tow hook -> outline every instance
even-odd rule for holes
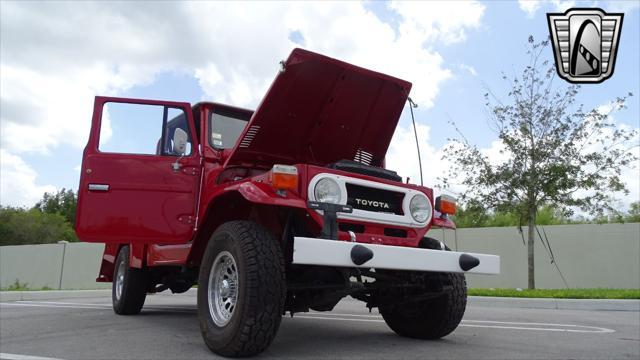
[[[460,267],[463,271],[467,271],[472,269],[478,266],[480,262],[481,261],[477,258],[473,256],[466,254],[461,254],[459,258],[459,263]]]
[[[311,209],[323,211],[323,226],[321,234],[321,237],[325,239],[338,240],[338,234],[337,213],[350,213],[354,210],[351,206],[347,205],[308,201],[308,207]]]

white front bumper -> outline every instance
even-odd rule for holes
[[[500,274],[500,257],[495,255],[446,251],[394,246],[369,244],[301,237],[294,237],[294,243],[293,264],[350,267],[419,271],[490,274]],[[373,252],[373,257],[358,267],[351,259],[351,250],[356,244],[364,246]],[[465,272],[460,266],[459,259],[462,254],[471,255],[479,260],[479,265]]]

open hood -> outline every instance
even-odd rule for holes
[[[381,166],[411,87],[411,83],[301,49],[294,49],[252,117],[227,160],[225,166],[238,165],[270,167],[274,164],[290,164],[303,163],[322,166],[344,159],[354,160],[368,165]]]

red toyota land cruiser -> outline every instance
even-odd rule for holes
[[[169,289],[175,293],[185,292],[197,283],[198,314],[203,340],[213,352],[228,356],[245,356],[260,353],[273,341],[285,312],[329,311],[347,295],[378,308],[389,327],[401,336],[425,339],[441,338],[454,330],[462,319],[466,304],[465,273],[499,274],[500,261],[498,256],[450,251],[443,243],[424,236],[431,227],[456,228],[447,215],[455,213],[455,204],[449,197],[434,198],[432,189],[402,182],[396,172],[384,169],[384,158],[412,84],[408,82],[297,48],[290,55],[256,111],[211,102],[189,103],[104,97],[96,97],[90,136],[83,155],[76,230],[81,241],[106,243],[98,282],[113,282],[112,300],[115,313],[125,315],[140,313],[147,294]]]

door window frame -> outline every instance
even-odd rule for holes
[[[200,155],[200,148],[191,107],[189,103],[155,100],[129,98],[109,97],[96,96],[94,106],[93,122],[88,147],[86,147],[96,153],[106,154],[118,156],[137,157],[163,157],[172,158],[179,157],[181,155],[165,154],[164,144],[168,113],[168,108],[174,108],[183,111],[187,125],[188,134],[191,145],[191,153],[182,157],[187,158],[192,158]],[[162,145],[160,154],[152,154],[130,153],[103,151],[99,149],[102,126],[102,119],[104,106],[109,103],[119,103],[137,105],[148,105],[163,106],[162,131],[160,140]]]

